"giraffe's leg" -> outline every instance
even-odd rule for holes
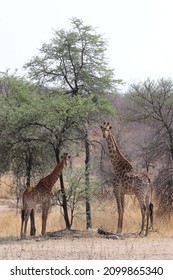
[[[150,212],[149,205],[147,207],[146,215],[147,219],[146,224],[146,237],[148,235],[149,225]]]
[[[42,236],[45,236],[46,232],[46,225],[47,219],[49,208],[49,204],[47,205],[48,204],[42,206]]]
[[[152,228],[153,228],[153,204],[151,202],[147,201],[146,214],[147,219],[146,220],[146,237],[148,234],[149,228]],[[149,226],[149,219],[150,221],[150,227]]]
[[[35,216],[34,209],[32,209],[30,215],[30,236],[35,236],[36,234],[35,220]]]
[[[22,239],[23,236],[23,232],[24,218],[25,211],[26,210],[22,209],[21,214],[21,230],[20,235]]]
[[[117,234],[121,234],[122,233],[122,229],[123,215],[123,210],[121,198],[118,196],[116,196],[117,205],[118,211],[118,221]]]
[[[26,238],[27,225],[30,213],[30,210],[29,209],[25,210],[27,209],[23,210],[25,212],[22,213],[23,217],[21,218],[23,218],[22,222],[21,231],[21,238]],[[23,231],[23,222],[24,224],[24,234]]]
[[[145,183],[145,182],[141,181],[143,180],[139,178],[136,178],[135,184],[136,194],[140,207],[141,213],[142,218],[141,229],[139,233],[140,236],[144,236],[145,216],[146,218],[147,211],[148,213],[147,205],[149,205],[149,196],[147,194],[147,187]]]
[[[145,218],[146,211],[146,207],[144,203],[141,204],[141,208],[142,222],[141,229],[139,235],[141,235],[141,237],[144,233]]]
[[[120,227],[122,232],[123,225],[123,221],[124,209],[124,195],[122,195],[121,198],[121,216],[120,220],[121,222]]]

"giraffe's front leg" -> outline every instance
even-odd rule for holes
[[[116,196],[117,205],[118,211],[118,223],[117,232],[115,233],[120,234],[122,233],[123,218],[123,207],[121,198],[118,196]]]
[[[23,232],[24,218],[25,211],[23,208],[21,211],[21,230],[20,235],[22,239],[23,237]]]

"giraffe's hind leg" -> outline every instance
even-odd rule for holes
[[[154,207],[152,203],[151,202],[147,205],[146,214],[147,218],[146,219],[146,236],[148,235],[149,229],[153,229],[153,207]],[[150,225],[149,227],[149,223],[150,221]]]
[[[150,219],[152,225],[153,223],[153,211],[152,213],[153,207],[152,209],[153,205],[153,203],[151,206],[151,202],[150,204],[146,206],[146,205],[143,204],[141,207],[142,221],[141,230],[139,234],[141,236],[145,235],[144,234],[145,220],[146,217],[146,230],[145,234],[146,236],[148,235],[149,227],[149,221]]]
[[[150,213],[150,209],[149,206],[147,210],[146,208],[146,231],[145,235],[147,236],[148,235],[149,227],[149,223]]]
[[[26,235],[27,225],[30,213],[31,210],[29,210],[23,209],[22,212],[21,216],[22,216],[21,232],[21,238],[26,238]],[[23,224],[24,226],[24,234],[23,231]]]
[[[30,236],[35,236],[36,234],[35,219],[34,209],[32,209],[30,215]]]
[[[20,235],[22,239],[23,236],[23,231],[24,219],[25,211],[23,208],[21,211],[21,230]]]
[[[143,236],[144,234],[145,219],[146,211],[147,210],[145,204],[143,203],[140,204],[141,212],[142,220],[141,229],[139,233],[140,236]]]

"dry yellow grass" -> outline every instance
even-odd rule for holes
[[[6,176],[1,178],[0,191],[0,237],[19,237],[20,233],[20,223],[21,225],[20,209],[17,210],[15,207],[16,203],[14,197],[11,193],[12,177]],[[112,195],[111,199],[107,199],[103,197],[97,201],[92,204],[92,225],[94,229],[102,227],[105,230],[115,232],[117,225],[117,210],[115,198]],[[138,232],[140,230],[141,220],[141,215],[138,203],[134,197],[126,196],[125,199],[125,208],[123,230],[124,233]],[[65,225],[63,217],[60,212],[60,207],[52,207],[48,216],[47,225],[47,232],[60,230],[65,228]],[[164,221],[159,219],[158,217],[154,216],[154,226],[157,231],[164,235],[173,235],[173,218],[169,221]],[[73,224],[72,229],[85,230],[85,213],[79,217],[75,217]],[[40,235],[41,231],[41,213],[37,211],[35,216],[36,220],[37,235]],[[30,226],[28,224],[28,235]]]
[[[13,185],[13,177],[9,175],[4,175],[0,177],[0,198],[8,199],[10,198],[14,198],[14,190],[15,192]]]
[[[16,211],[16,209],[14,209],[6,210],[6,205],[1,205],[0,210],[0,225],[1,223],[0,232],[0,237],[20,237],[21,215],[20,210]],[[63,218],[56,210],[50,212],[48,217],[47,224],[47,231],[55,231],[65,227],[64,226]],[[35,216],[35,220],[37,231],[37,235],[40,235],[41,231],[41,214],[40,212],[36,212]],[[28,221],[28,234],[29,236],[30,225]],[[5,208],[5,212],[4,210],[2,211],[3,208]]]
[[[105,201],[107,202],[102,202],[102,205],[98,207],[95,203],[92,207],[92,224],[94,229],[102,227],[105,230],[115,232],[117,225],[117,217],[116,202]],[[21,223],[20,210],[16,211],[16,208],[8,208],[4,203],[0,208],[0,225],[1,223],[0,232],[0,237],[20,237],[20,227]],[[138,205],[138,203],[133,203],[132,199],[127,197],[126,199],[127,201],[125,210],[124,217],[123,233],[135,233],[140,230],[141,216]],[[47,225],[47,232],[57,231],[65,228],[65,225],[63,217],[60,212],[60,207],[52,207],[48,216]],[[156,231],[164,235],[173,235],[173,220],[164,222],[155,217],[154,227]],[[85,230],[85,214],[80,217],[75,219],[73,224],[72,229]],[[41,214],[38,210],[35,215],[36,221],[37,235],[40,235],[41,231]],[[28,223],[28,236],[30,227]]]

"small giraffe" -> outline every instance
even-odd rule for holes
[[[37,204],[41,204],[42,206],[42,236],[44,236],[46,231],[46,223],[48,214],[49,206],[50,208],[51,190],[55,183],[58,179],[62,172],[64,167],[67,166],[67,162],[70,157],[67,153],[64,153],[62,157],[62,158],[61,162],[57,164],[53,171],[48,175],[40,180],[36,186],[32,187],[26,188],[23,194],[23,208],[22,213],[21,234],[21,238],[26,238],[27,223],[31,210],[34,209],[35,205]],[[23,231],[23,224],[24,226],[24,234]]]
[[[113,190],[116,198],[118,210],[118,226],[117,233],[121,235],[123,223],[124,203],[124,195],[127,194],[132,195],[136,195],[139,202],[142,216],[142,222],[140,234],[143,235],[144,231],[145,217],[147,217],[146,230],[146,235],[148,234],[149,220],[149,216],[152,224],[153,220],[152,213],[153,204],[151,202],[151,197],[152,191],[151,187],[150,180],[147,174],[141,172],[137,174],[134,172],[132,164],[123,156],[119,149],[114,137],[111,132],[111,127],[108,123],[104,123],[101,129],[103,133],[103,137],[106,139],[108,147],[109,152],[109,156],[114,169]]]

